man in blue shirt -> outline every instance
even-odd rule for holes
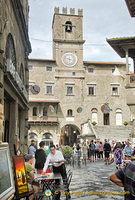
[[[126,160],[131,160],[132,151],[133,151],[131,146],[130,145],[129,141],[127,141],[127,145],[125,146],[124,151],[123,149],[124,155]]]
[[[31,154],[33,157],[33,161],[32,166],[34,170],[35,164],[35,153],[37,149],[35,145],[35,141],[33,140],[32,139],[31,144],[28,149],[28,154]]]
[[[32,139],[31,144],[28,149],[28,154],[36,155],[35,154],[36,150],[37,149],[35,145],[35,141],[33,140]]]

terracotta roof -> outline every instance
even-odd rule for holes
[[[122,65],[126,63],[122,62],[107,62],[93,61],[83,61],[85,65],[86,64],[106,64],[106,65],[110,64],[115,65],[113,64],[118,64]]]
[[[132,16],[130,17],[135,17],[135,0],[125,0],[130,14]]]
[[[29,99],[29,102],[47,102],[54,103],[58,103],[61,102],[57,99]]]
[[[56,60],[54,59],[45,59],[33,58],[29,58],[28,61],[33,61],[46,62],[56,62]]]

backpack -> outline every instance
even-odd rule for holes
[[[80,147],[78,143],[76,146],[77,151],[78,150],[80,150]]]
[[[95,146],[92,142],[90,145],[90,150],[94,150],[95,148]]]

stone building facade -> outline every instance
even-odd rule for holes
[[[70,14],[67,13],[67,9],[63,7],[63,12],[59,13],[59,8],[55,8],[52,26],[53,40],[53,59],[49,60],[43,59],[29,59],[29,68],[30,72],[29,85],[29,98],[30,102],[29,119],[29,123],[31,127],[29,131],[29,140],[33,139],[37,139],[37,143],[41,140],[45,140],[47,145],[52,139],[54,143],[67,144],[72,145],[83,133],[81,128],[83,123],[90,119],[92,128],[88,134],[90,136],[94,134],[96,139],[103,139],[106,137],[109,139],[120,139],[127,140],[131,131],[131,126],[125,127],[123,124],[124,121],[130,122],[130,111],[126,103],[126,96],[125,81],[126,67],[125,63],[119,62],[105,62],[83,61],[83,45],[85,41],[83,39],[83,30],[82,26],[83,22],[83,11],[78,8],[78,14],[75,14],[75,10],[71,8],[70,10]],[[92,126],[94,120],[96,122],[96,126]]]
[[[28,56],[31,51],[31,46],[29,41],[28,32],[28,0],[1,0],[0,3],[0,141],[4,142],[8,142],[9,144],[10,151],[12,155],[15,153],[15,150],[20,149],[22,152],[27,151],[27,144],[28,122],[28,85],[29,79],[28,62]]]

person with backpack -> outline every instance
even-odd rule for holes
[[[91,140],[91,142],[89,146],[90,156],[90,162],[94,162],[94,158],[95,150],[95,143],[94,145],[93,140]]]
[[[104,164],[108,165],[110,160],[110,156],[111,148],[110,144],[107,142],[107,139],[105,139],[104,148],[103,146],[105,157],[105,159],[106,163]]]
[[[80,149],[80,147],[79,142],[76,146],[76,150],[79,151]]]

